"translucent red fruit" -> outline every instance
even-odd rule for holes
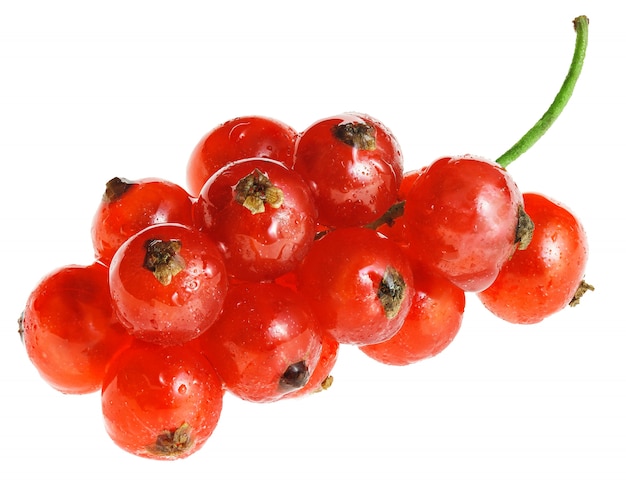
[[[322,340],[315,317],[303,298],[297,292],[273,283],[250,283],[232,285],[228,293],[222,313],[213,326],[195,341],[197,346],[212,363],[223,380],[228,391],[245,400],[256,402],[270,402],[278,400],[306,385],[319,360],[322,349]]]
[[[501,267],[511,256],[526,233],[526,226],[519,222],[525,222],[522,195],[510,175],[496,164],[488,160],[467,156],[442,158],[431,164],[415,181],[407,195],[404,216],[410,250],[414,257],[430,268],[439,272],[465,291],[481,291],[493,283]]]
[[[414,268],[415,296],[408,314],[400,330],[388,340],[378,344],[359,347],[363,352],[370,357],[385,364],[400,366],[410,364],[437,355],[446,348],[456,336],[461,326],[465,305],[465,293],[459,288],[440,275],[426,271],[420,268]]]
[[[118,248],[130,237],[141,230],[151,225],[170,222],[191,225],[193,221],[192,212],[192,202],[189,194],[180,186],[167,180],[152,178],[146,178],[132,181],[116,177],[107,182],[105,191],[93,219],[91,233],[96,258],[104,263],[109,264]]]
[[[231,276],[239,279],[256,281],[273,279],[294,269],[308,251],[315,237],[317,211],[309,188],[299,174],[276,161],[256,158],[234,162],[221,169],[209,179],[202,189],[196,203],[197,224],[215,239],[222,249],[228,270]]]
[[[212,434],[218,423],[222,408],[224,390],[222,382],[209,362],[189,345],[164,347],[138,341],[133,345],[115,357],[107,369],[103,384],[101,401],[105,427],[108,434],[117,445],[128,452],[141,457],[164,460],[184,458],[199,450]]]
[[[206,134],[198,143],[191,155],[187,167],[187,179],[189,190],[193,195],[197,195],[206,181],[216,172],[227,163],[246,158],[258,157],[277,160],[289,167],[293,165],[294,148],[297,133],[294,129],[282,122],[271,118],[256,116],[247,116],[232,119],[215,128]]]
[[[346,113],[317,121],[302,132],[297,142],[294,167],[311,186],[319,212],[319,224],[330,227],[361,226],[377,219],[395,202],[403,173],[403,159],[399,144],[389,129],[373,117],[357,113]]]
[[[216,245],[207,235],[185,226],[171,223],[151,226],[139,232],[122,245],[112,260],[109,273],[111,298],[115,309],[121,321],[134,336],[144,340],[164,345],[180,344],[196,337],[212,325],[221,310],[228,286],[227,275],[221,252]]]
[[[334,230],[315,242],[297,271],[298,291],[308,298],[324,330],[340,343],[361,345],[377,343],[388,339],[399,330],[409,310],[414,293],[413,277],[409,261],[396,244],[373,230],[355,227]]]
[[[523,194],[526,211],[535,223],[534,235],[527,249],[516,252],[504,265],[494,283],[478,295],[483,304],[497,316],[509,322],[527,324],[536,323],[562,309],[570,303],[575,296],[583,278],[588,256],[588,244],[585,232],[577,218],[566,208],[559,203],[539,194]]]
[[[100,390],[106,366],[112,356],[129,345],[132,339],[119,322],[110,304],[107,268],[99,263],[86,266],[70,265],[56,270],[44,277],[28,298],[21,320],[23,338],[28,356],[46,382],[59,391],[70,394],[83,394]]]

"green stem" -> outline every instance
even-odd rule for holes
[[[576,34],[576,41],[574,55],[567,75],[561,87],[554,100],[546,112],[532,128],[516,143],[507,151],[499,157],[496,161],[501,167],[505,168],[530,148],[544,135],[561,113],[571,97],[577,81],[582,70],[588,41],[588,31],[589,19],[583,15],[578,17],[573,21]]]

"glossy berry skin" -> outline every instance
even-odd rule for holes
[[[140,339],[164,345],[179,344],[197,337],[211,325],[219,314],[228,286],[227,274],[221,253],[216,245],[207,235],[182,225],[172,223],[151,226],[139,232],[122,245],[111,262],[109,274],[111,299],[117,314],[130,333]],[[159,253],[159,245],[164,246]]]
[[[354,227],[334,230],[317,240],[297,271],[298,291],[308,298],[324,330],[340,343],[361,345],[377,343],[388,339],[399,330],[408,313],[414,293],[413,278],[409,260],[395,243],[371,229]]]
[[[298,134],[293,128],[278,120],[260,116],[246,116],[232,119],[211,130],[198,143],[191,154],[187,167],[187,179],[189,190],[194,196],[198,194],[204,184],[214,173],[227,164],[241,159],[256,157],[276,160],[291,168],[293,160],[296,139]]]
[[[440,275],[426,271],[421,268],[414,268],[415,296],[408,314],[403,325],[397,333],[388,340],[378,344],[360,347],[365,354],[381,363],[398,366],[408,365],[436,355],[443,351],[455,338],[461,325],[465,307],[465,293],[456,286]]]
[[[294,269],[308,251],[315,237],[317,212],[310,189],[298,173],[275,161],[254,158],[241,160],[226,166],[211,177],[202,189],[196,203],[197,224],[218,243],[223,252],[229,274],[238,279],[256,281],[273,279]],[[271,200],[271,196],[276,197],[276,201]]]
[[[134,181],[118,178],[113,178],[106,184],[106,189],[93,217],[91,233],[96,258],[104,263],[109,264],[118,248],[129,238],[141,230],[151,225],[171,222],[180,224],[191,225],[193,221],[192,212],[192,201],[190,196],[181,186],[166,180],[154,178],[145,178]]]
[[[107,369],[103,384],[101,401],[105,427],[108,434],[117,445],[128,452],[141,457],[160,460],[168,460],[184,458],[199,450],[211,435],[216,427],[221,414],[224,390],[221,381],[210,363],[189,346],[164,347],[141,342],[137,342],[117,356]]]
[[[256,402],[270,402],[278,400],[305,386],[317,364],[322,350],[322,340],[315,317],[303,298],[294,291],[270,282],[260,283],[251,282],[232,285],[227,295],[222,314],[210,329],[196,340],[198,347],[214,366],[223,380],[228,391],[245,400]]]
[[[112,356],[129,345],[132,339],[120,323],[111,307],[107,282],[108,269],[98,262],[87,266],[71,265],[60,268],[45,276],[29,296],[21,321],[24,342],[28,356],[46,382],[59,391],[69,394],[82,394],[94,392],[100,389],[105,369]]]
[[[396,200],[403,173],[403,159],[399,144],[389,129],[379,121],[368,115],[355,113],[346,113],[317,121],[300,134],[296,147],[294,167],[311,186],[319,212],[319,223],[332,228],[364,225],[373,221],[383,214]]]
[[[475,292],[483,290],[493,283],[502,265],[511,257],[518,244],[518,226],[520,211],[523,206],[522,194],[509,174],[493,162],[475,157],[443,157],[430,165],[416,180],[407,196],[404,215],[410,250],[423,264],[440,273],[465,291]]]
[[[504,264],[497,279],[489,288],[478,294],[479,299],[492,313],[505,320],[513,323],[528,324],[537,323],[567,306],[574,296],[583,278],[588,256],[588,243],[584,229],[576,217],[566,208],[558,202],[539,194],[528,193],[524,195],[525,208],[535,224],[533,239],[527,249],[515,252],[511,259]]]

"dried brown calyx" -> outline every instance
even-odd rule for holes
[[[517,225],[514,243],[517,244],[517,249],[524,250],[528,247],[532,239],[534,231],[534,223],[521,204],[518,208],[518,223]]]
[[[127,179],[118,177],[114,177],[106,183],[105,190],[102,197],[103,202],[110,203],[114,202],[122,197],[122,196],[136,183]]]
[[[169,240],[151,239],[145,242],[146,254],[144,260],[143,267],[152,272],[157,280],[163,285],[169,285],[173,277],[185,268],[185,262],[183,258],[179,253],[182,247],[181,240]]]
[[[319,389],[315,391],[319,392],[328,390],[332,385],[334,381],[333,375],[329,375],[324,379],[320,385]]]
[[[155,443],[147,448],[149,452],[157,456],[175,457],[184,453],[193,446],[192,427],[187,423],[183,423],[181,426],[174,430],[166,430],[157,436]]]
[[[332,129],[333,136],[342,142],[350,146],[358,149],[371,151],[376,149],[375,128],[372,126],[365,123],[349,122],[351,123],[342,123],[334,126]]]
[[[589,284],[583,280],[582,280],[579,285],[572,299],[569,303],[569,307],[574,307],[579,304],[583,295],[588,291],[594,291],[595,289],[594,285]]]
[[[399,312],[406,294],[406,284],[401,274],[394,268],[388,265],[378,287],[377,296],[384,310],[386,317],[389,319],[396,317]]]
[[[271,207],[277,209],[283,204],[284,198],[284,194],[282,190],[274,185],[266,175],[262,173],[259,169],[255,169],[253,172],[239,180],[234,189],[234,195],[235,201],[242,205],[253,214],[261,213],[265,211],[265,203]]]

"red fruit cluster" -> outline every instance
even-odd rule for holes
[[[444,157],[418,171],[404,173],[401,148],[390,130],[370,115],[348,113],[319,120],[300,133],[282,122],[262,117],[235,118],[210,131],[197,145],[187,166],[188,190],[162,179],[109,180],[91,227],[96,262],[86,266],[67,266],[47,275],[31,294],[20,322],[27,353],[46,381],[65,394],[101,391],[106,430],[117,444],[135,455],[160,459],[182,458],[201,448],[217,426],[225,390],[248,401],[263,402],[299,397],[328,387],[340,345],[354,345],[379,362],[403,366],[436,355],[448,346],[460,328],[467,292],[476,292],[487,308],[510,322],[537,322],[568,305],[579,292],[587,256],[585,233],[575,217],[561,205],[535,194],[522,194],[508,172],[492,161],[475,157]]]

